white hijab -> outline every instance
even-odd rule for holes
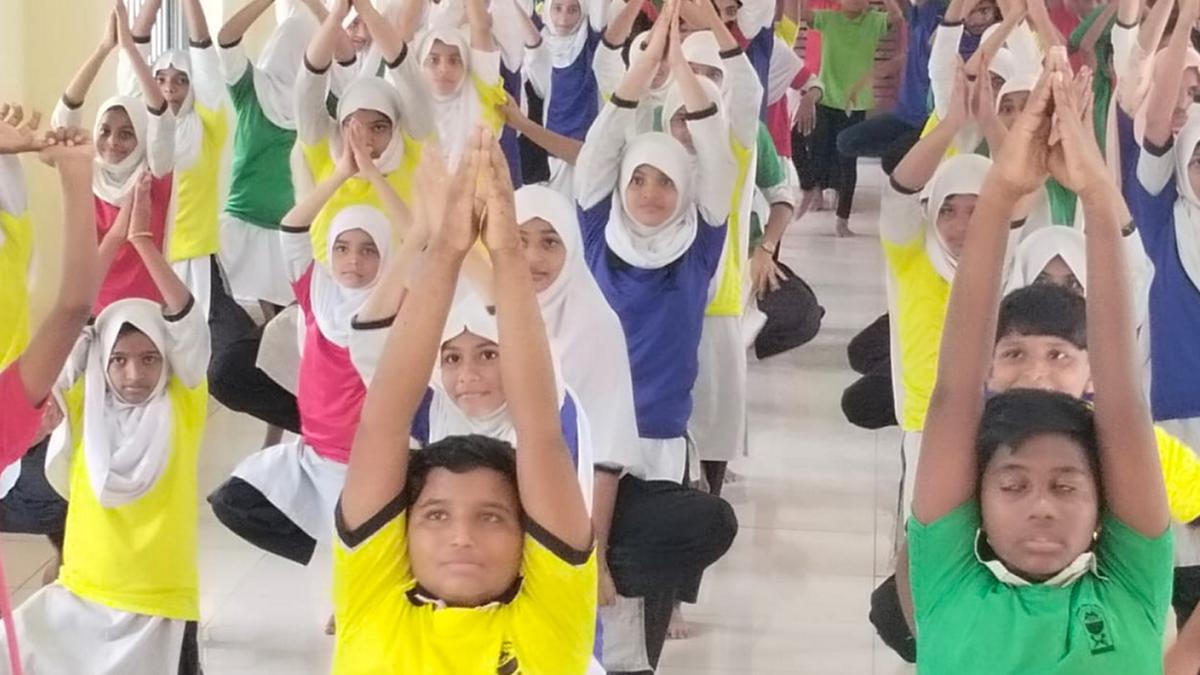
[[[393,134],[388,146],[374,162],[377,168],[385,175],[399,169],[404,157],[404,141],[402,135],[406,130],[404,126],[407,120],[404,109],[404,103],[397,89],[391,84],[383,79],[368,74],[355,80],[347,87],[338,103],[337,115],[338,121],[338,132],[335,136],[335,143],[331,149],[338,157],[342,151],[343,136],[341,132],[342,125],[357,110],[371,110],[381,113],[390,120],[393,126]]]
[[[553,352],[561,362],[563,376],[587,413],[596,447],[602,449],[605,460],[629,456],[629,463],[636,462],[638,440],[631,374],[625,336],[618,317],[606,300],[585,262],[580,228],[575,207],[561,194],[544,186],[530,185],[516,191],[516,219],[521,224],[538,217],[550,224],[562,240],[566,259],[560,273],[547,289],[537,295]]]
[[[472,74],[470,65],[471,53],[469,42],[460,29],[456,27],[434,25],[426,33],[421,40],[416,67],[422,68],[435,43],[440,42],[458,48],[464,65],[464,77],[454,92],[447,96],[437,95],[430,86],[427,92],[433,101],[434,115],[440,144],[447,157],[447,165],[450,169],[456,166],[464,151],[472,129],[480,114],[480,106],[470,81]]]
[[[573,30],[569,33],[559,34],[556,29],[551,19],[551,11],[554,0],[544,0],[540,14],[543,23],[542,36],[546,47],[551,55],[553,66],[557,68],[567,68],[580,56],[586,46],[590,31],[589,26],[588,6],[584,0],[564,0],[578,2],[580,9],[580,18]]]
[[[83,451],[90,487],[102,506],[113,508],[132,502],[152,489],[168,465],[172,452],[170,436],[173,418],[171,401],[165,390],[173,369],[170,360],[169,340],[160,304],[145,299],[125,299],[109,305],[87,331],[90,343],[84,375]],[[152,393],[144,403],[134,405],[124,401],[107,376],[107,365],[121,329],[127,323],[145,334],[164,357],[164,367]]]
[[[296,118],[294,89],[305,51],[317,28],[315,20],[308,11],[298,11],[279,24],[265,47],[253,72],[256,95],[264,114],[273,125],[286,130],[297,130]]]
[[[119,163],[114,164],[104,161],[99,155],[95,160],[95,170],[93,180],[93,193],[110,204],[117,205],[135,186],[141,173],[147,166],[147,154],[149,119],[149,113],[144,102],[131,97],[116,96],[109,99],[100,106],[94,130],[94,138],[99,138],[101,121],[105,113],[114,108],[121,108],[126,112],[132,124],[137,141],[137,145],[131,153]]]
[[[352,320],[371,293],[386,265],[393,238],[393,225],[382,212],[372,206],[354,205],[342,209],[332,220],[327,240],[327,264],[332,265],[334,247],[339,236],[347,231],[359,229],[367,233],[374,241],[380,256],[379,271],[374,279],[363,288],[353,289],[345,287],[333,277],[331,269],[319,263],[315,264],[311,277],[312,309],[321,334],[328,340],[341,347],[348,348],[352,329]]]
[[[970,154],[959,154],[942,162],[923,193],[926,212],[926,252],[935,270],[948,282],[952,282],[957,264],[957,259],[951,252],[937,228],[938,215],[944,203],[953,195],[978,195],[991,164],[991,160],[980,155]]]
[[[1195,149],[1200,142],[1200,108],[1192,106],[1189,111],[1188,120],[1180,131],[1176,143],[1176,180],[1178,196],[1174,209],[1174,224],[1178,254],[1183,267],[1193,286],[1200,291],[1200,197],[1196,193],[1189,178],[1188,165]]]
[[[195,85],[190,55],[186,50],[168,50],[159,56],[152,68],[152,73],[156,75],[160,72],[169,68],[173,68],[186,74],[190,83],[188,94],[176,114],[176,138],[175,143],[176,165],[180,167],[190,167],[194,165],[199,156],[204,135],[203,125],[195,111]]]
[[[623,260],[633,266],[649,269],[658,269],[666,266],[678,259],[690,248],[697,235],[698,217],[693,194],[695,178],[694,161],[682,144],[667,133],[651,132],[638,135],[629,142],[622,157],[618,185],[611,205],[609,219],[605,230],[606,242],[612,251]],[[642,165],[648,165],[666,174],[674,183],[678,195],[674,213],[662,224],[653,228],[638,222],[626,207],[626,194],[635,170]]]
[[[1086,290],[1086,252],[1084,235],[1076,229],[1062,226],[1048,226],[1031,233],[1024,238],[1016,249],[1015,264],[1011,270],[1005,293],[1032,285],[1048,264],[1056,257],[1060,257]]]
[[[995,110],[999,111],[1002,100],[1005,96],[1013,93],[1026,92],[1032,92],[1036,86],[1041,76],[1041,70],[1040,68],[1035,71],[1021,71],[1008,78],[998,92],[995,101]]]

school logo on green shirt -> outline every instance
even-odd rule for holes
[[[1103,654],[1114,651],[1115,647],[1104,612],[1100,607],[1094,604],[1084,604],[1077,609],[1077,617],[1082,623],[1089,640],[1090,650],[1093,655]]]

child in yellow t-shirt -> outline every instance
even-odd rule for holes
[[[490,133],[478,131],[471,138],[448,199],[449,211],[425,254],[424,266],[399,311],[368,392],[336,517],[339,542],[335,551],[335,607],[338,629],[334,673],[414,673],[470,675],[501,672],[564,675],[584,674],[590,661],[595,627],[597,579],[589,516],[561,430],[549,346],[516,226],[512,187],[504,155]],[[481,214],[472,212],[479,200],[486,200],[483,239],[493,261],[497,322],[505,343],[515,346],[501,360],[500,378],[516,432],[516,450],[506,442],[480,436],[451,436],[414,453],[407,450],[415,416],[424,399],[436,358],[446,367],[489,357],[489,353],[437,353],[464,257],[476,241]]]

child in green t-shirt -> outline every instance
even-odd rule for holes
[[[976,202],[950,299],[937,382],[927,417],[909,528],[910,574],[919,644],[918,667],[922,674],[1047,672],[1090,675],[1161,672],[1164,623],[1171,590],[1172,543],[1168,528],[1170,515],[1149,412],[1142,392],[1128,275],[1112,271],[1126,269],[1121,230],[1131,219],[1082,115],[1087,81],[1071,77],[1063,50],[1055,50],[1025,109],[1014,124]],[[985,401],[982,396],[991,370],[1004,254],[1016,203],[1042,185],[1047,171],[1079,197],[1087,219],[1089,313],[1086,320],[1095,408],[1069,394],[1016,388]],[[1050,145],[1051,118],[1061,138]]]
[[[816,128],[805,140],[808,163],[801,175],[801,186],[807,193],[833,187],[838,193],[836,212],[838,236],[852,236],[848,223],[857,181],[856,157],[842,156],[837,149],[837,136],[844,130],[864,120],[868,111],[874,108],[873,71],[876,48],[888,31],[902,22],[902,12],[894,0],[883,0],[886,11],[869,9],[869,0],[839,0],[840,9],[812,11],[807,0],[800,0],[800,19],[811,28],[822,33],[820,78],[825,92],[817,108]]]

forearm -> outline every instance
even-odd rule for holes
[[[1153,55],[1157,52],[1164,32],[1176,3],[1171,0],[1162,0],[1151,7],[1142,22],[1138,32],[1138,44],[1144,53]],[[1136,21],[1137,9],[1134,13],[1134,19],[1124,23],[1128,25]]]
[[[604,40],[611,45],[624,44],[629,38],[642,6],[642,0],[626,0],[625,4],[618,13],[609,23],[604,33]]]
[[[273,5],[274,0],[251,0],[237,12],[223,25],[218,34],[218,42],[220,46],[229,46],[239,43],[249,29],[260,17],[263,13]]]
[[[139,11],[130,28],[131,32],[135,38],[144,39],[150,38],[163,0],[146,0]],[[185,5],[196,0],[185,0]]]
[[[191,300],[191,293],[187,286],[180,280],[150,236],[139,236],[131,239],[131,243],[138,254],[163,298],[165,314],[169,316],[177,315],[185,309]]]
[[[199,0],[183,0],[183,8],[188,27],[189,35],[190,40],[197,43],[205,43],[211,40],[210,30],[202,7]]]
[[[492,29],[492,17],[482,5],[482,0],[465,0],[467,4],[467,15],[470,32],[470,48],[481,51],[493,51],[496,47]]]
[[[1118,22],[1126,26],[1132,26],[1138,21],[1141,3],[1141,0],[1117,0],[1117,16]]]
[[[387,266],[380,281],[372,291],[367,300],[358,311],[355,317],[356,324],[366,324],[391,319],[396,316],[405,297],[410,280],[409,275],[410,270],[425,243],[416,241],[417,237],[406,237],[401,246]]]
[[[1067,41],[1050,19],[1044,3],[1040,2],[1029,3],[1030,10],[1028,15],[1038,35],[1041,39],[1043,48],[1048,49],[1055,46],[1065,46]]]
[[[330,14],[321,25],[317,33],[305,52],[305,59],[307,63],[313,70],[323,72],[331,67],[336,45],[340,36],[344,33],[343,29],[337,19],[336,15]]]
[[[884,7],[888,15],[889,28],[894,28],[900,25],[903,21],[903,13],[896,0],[883,0]]]
[[[983,41],[979,47],[967,62],[966,70],[970,74],[982,77],[983,73],[978,72],[980,65],[985,59],[990,62],[992,58],[1005,43],[1022,20],[1023,16],[1006,17],[998,29],[988,36],[987,40]]]
[[[412,213],[401,197],[381,173],[375,172],[370,176],[369,181],[381,200],[384,212],[402,237],[406,236],[412,225]]]
[[[79,107],[84,103],[90,89],[109,54],[110,50],[103,47],[98,47],[87,60],[69,84],[64,94],[64,101],[74,107]]]
[[[592,525],[595,536],[597,558],[606,561],[608,543],[619,489],[620,473],[597,468],[594,473],[592,504]]]
[[[627,70],[625,75],[621,80],[613,94],[615,96],[626,101],[637,102],[645,95],[653,78],[658,65],[655,59],[647,58],[636,62]],[[639,45],[635,45],[630,49],[637,49]]]
[[[1155,77],[1151,78],[1146,115],[1144,138],[1145,142],[1163,148],[1172,138],[1172,119],[1176,104],[1176,100],[1181,85],[1187,52],[1190,47],[1191,24],[1195,19],[1195,11],[1182,10],[1176,28],[1171,35],[1167,47],[1158,53],[1155,59]],[[1190,18],[1191,22],[1185,23]]]
[[[73,163],[59,167],[64,213],[64,239],[62,265],[57,306],[65,310],[90,312],[99,284],[101,273],[98,263],[91,167],[86,164],[80,166]]]
[[[894,170],[891,179],[895,184],[907,190],[914,191],[923,188],[932,177],[958,132],[957,125],[943,123],[938,125],[924,138],[919,141],[904,157]]]
[[[771,205],[761,244],[775,254],[792,219],[793,213],[793,207],[789,204],[779,204]]]
[[[402,39],[407,43],[411,43],[415,38],[420,25],[422,14],[424,7],[424,0],[405,0],[401,8],[399,16],[397,20],[397,29]]]
[[[368,30],[374,42],[379,48],[385,60],[390,64],[397,63],[405,51],[405,40],[397,28],[390,23],[374,6],[371,2],[363,2],[358,4],[358,11]]]
[[[1080,44],[1080,49],[1085,51],[1094,52],[1095,46],[1101,36],[1117,11],[1117,4],[1109,4],[1093,22],[1088,28],[1081,39]]]
[[[328,201],[348,178],[344,175],[336,171],[332,175],[320,182],[310,191],[285,215],[281,222],[282,226],[293,230],[308,229]]]
[[[552,155],[566,162],[571,165],[575,165],[584,143],[549,130],[525,117],[521,116],[509,122],[510,126],[519,133],[525,136]]]
[[[148,64],[145,59],[138,50],[135,42],[128,40],[120,46],[128,57],[132,71],[137,78],[143,98],[149,108],[155,111],[161,110],[166,107],[166,101]]]

